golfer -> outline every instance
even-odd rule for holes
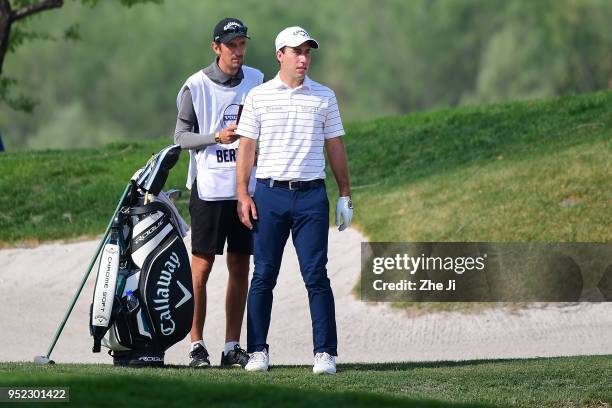
[[[186,186],[192,190],[189,208],[191,219],[192,255],[192,273],[195,307],[191,335],[190,365],[196,367],[210,367],[209,355],[203,340],[203,331],[206,315],[206,284],[214,262],[216,254],[222,255],[227,240],[227,264],[229,275],[226,297],[226,341],[221,359],[221,366],[246,365],[249,356],[240,348],[239,341],[247,293],[250,256],[252,252],[252,233],[239,220],[236,213],[236,154],[239,142],[235,130],[240,107],[249,91],[264,81],[261,71],[242,65],[247,45],[247,28],[239,19],[227,18],[220,21],[214,28],[211,47],[217,58],[207,67],[190,76],[181,88],[177,98],[178,114],[174,138],[176,143],[190,151],[190,161]],[[255,180],[252,176],[251,185],[254,190]]]
[[[266,341],[270,323],[273,294],[286,241],[290,232],[298,257],[302,276],[307,289],[313,330],[314,360],[313,373],[336,373],[337,340],[334,299],[326,271],[329,221],[329,205],[324,182],[325,174],[324,146],[341,195],[336,206],[336,224],[342,232],[350,224],[352,216],[347,158],[342,138],[344,132],[334,91],[312,80],[306,75],[311,61],[311,50],[319,47],[318,43],[301,27],[289,27],[280,32],[276,38],[276,57],[280,65],[280,71],[274,79],[253,89],[247,96],[237,132],[241,137],[237,168],[238,213],[242,222],[253,231],[255,268],[248,296],[247,339],[250,358],[245,368],[249,371],[267,371],[269,364],[269,346]],[[259,144],[256,191],[253,200],[249,194],[248,185],[258,140]]]

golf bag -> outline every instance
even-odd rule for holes
[[[186,336],[191,327],[194,306],[190,264],[183,238],[186,234],[187,226],[166,194],[161,191],[170,170],[177,161],[180,153],[180,146],[174,145],[166,148],[152,158],[145,167],[136,172],[130,183],[130,190],[114,217],[109,236],[102,251],[90,314],[90,330],[94,340],[93,352],[99,352],[102,346],[107,347],[115,365],[128,366],[163,366],[165,351]]]

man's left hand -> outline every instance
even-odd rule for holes
[[[351,224],[353,212],[353,207],[352,202],[350,196],[346,196],[342,197],[339,197],[336,208],[335,217],[335,223],[339,231],[343,231]],[[340,222],[342,219],[342,225]]]

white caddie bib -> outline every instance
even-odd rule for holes
[[[198,120],[200,134],[211,134],[221,130],[236,122],[239,108],[243,103],[249,91],[263,82],[263,75],[260,71],[243,65],[244,78],[238,86],[231,88],[223,87],[213,82],[201,71],[191,76],[182,88],[177,97],[177,103],[179,107],[183,91],[187,86],[191,92],[194,109]],[[236,161],[239,144],[239,139],[231,144],[214,144],[199,150],[190,149],[190,164],[186,187],[190,188],[196,178],[197,180],[198,196],[203,200],[212,201],[236,199]],[[249,193],[253,194],[255,186],[255,169],[253,169],[249,183]]]

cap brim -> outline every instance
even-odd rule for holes
[[[240,33],[229,33],[225,35],[221,37],[220,36],[219,42],[225,43],[226,44],[236,38],[240,37],[244,37],[248,39],[250,39],[250,37],[248,35]]]
[[[310,43],[312,48],[317,49],[319,48],[319,45],[317,41],[313,39],[306,41]]]
[[[294,44],[292,43],[287,43],[281,46],[282,47],[277,47],[277,51],[278,50],[281,48],[286,46],[291,47],[297,47],[305,43],[309,43],[311,46],[311,48],[318,49],[319,47],[319,45],[317,41],[313,39],[308,39],[310,40],[303,41],[299,43]]]

